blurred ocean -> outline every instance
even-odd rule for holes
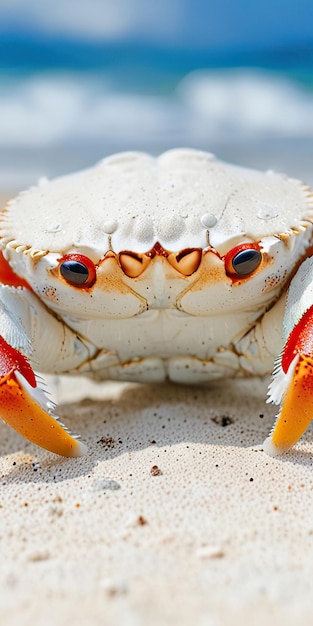
[[[313,183],[313,56],[290,57],[267,53],[265,61],[250,59],[249,67],[240,66],[241,59],[225,52],[206,69],[206,58],[167,53],[153,55],[149,48],[122,54],[114,47],[106,47],[106,63],[100,62],[95,45],[86,57],[83,43],[75,42],[75,55],[67,56],[60,43],[54,49],[60,56],[48,54],[45,47],[24,46],[21,51],[15,42],[9,63],[2,63],[0,70],[0,188],[14,190],[34,182],[42,175],[52,176],[84,167],[115,151],[139,149],[156,153],[175,146],[190,146],[213,151],[221,158],[252,166],[284,170]],[[5,49],[3,39],[0,43],[0,58],[5,59]]]

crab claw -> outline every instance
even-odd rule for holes
[[[286,451],[295,444],[308,427],[313,418],[313,290],[312,286],[313,270],[313,258],[309,257],[302,265],[293,279],[288,295],[284,323],[284,329],[286,338],[285,345],[275,367],[272,381],[270,385],[268,402],[281,403],[281,407],[272,432],[263,445],[264,450],[273,457]]]
[[[70,434],[53,413],[54,404],[48,400],[44,391],[38,387],[35,374],[26,358],[20,352],[13,348],[0,336],[0,418],[26,438],[39,446],[57,454],[69,457],[82,456],[85,452],[85,445],[78,441],[76,437]]]

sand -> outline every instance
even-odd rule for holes
[[[2,424],[0,449],[1,479],[0,598],[1,624],[30,626],[116,624],[120,626],[172,625],[226,626],[230,624],[313,624],[313,524],[312,431],[308,431],[292,451],[277,460],[269,457],[259,448],[274,421],[275,407],[265,404],[267,380],[249,379],[217,382],[209,388],[108,383],[95,387],[74,378],[57,388],[61,417],[71,429],[81,434],[88,445],[88,455],[79,459],[63,459],[36,447]]]

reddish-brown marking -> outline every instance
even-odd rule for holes
[[[2,252],[0,252],[0,284],[7,285],[15,287],[23,287],[31,290],[30,285],[26,281],[15,274],[9,264],[4,257]]]
[[[185,306],[188,301],[188,312],[192,312],[194,304],[192,294],[200,292],[207,289],[210,286],[218,284],[231,284],[231,278],[225,275],[225,271],[224,264],[218,253],[213,248],[209,248],[203,251],[202,259],[196,279],[189,283],[184,291],[180,293],[178,304],[183,301]]]
[[[168,251],[163,248],[159,242],[156,242],[152,248],[146,253],[146,256],[152,259],[153,258],[156,256],[168,257],[169,253]]]

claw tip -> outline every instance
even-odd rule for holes
[[[267,454],[272,457],[276,457],[280,455],[284,452],[284,449],[277,447],[273,442],[271,436],[270,436],[265,439],[265,440],[263,444],[263,449],[266,453]]]
[[[76,440],[76,444],[74,448],[72,450],[70,455],[68,455],[74,458],[75,457],[81,457],[86,455],[87,451],[87,446],[83,442],[79,441]]]

